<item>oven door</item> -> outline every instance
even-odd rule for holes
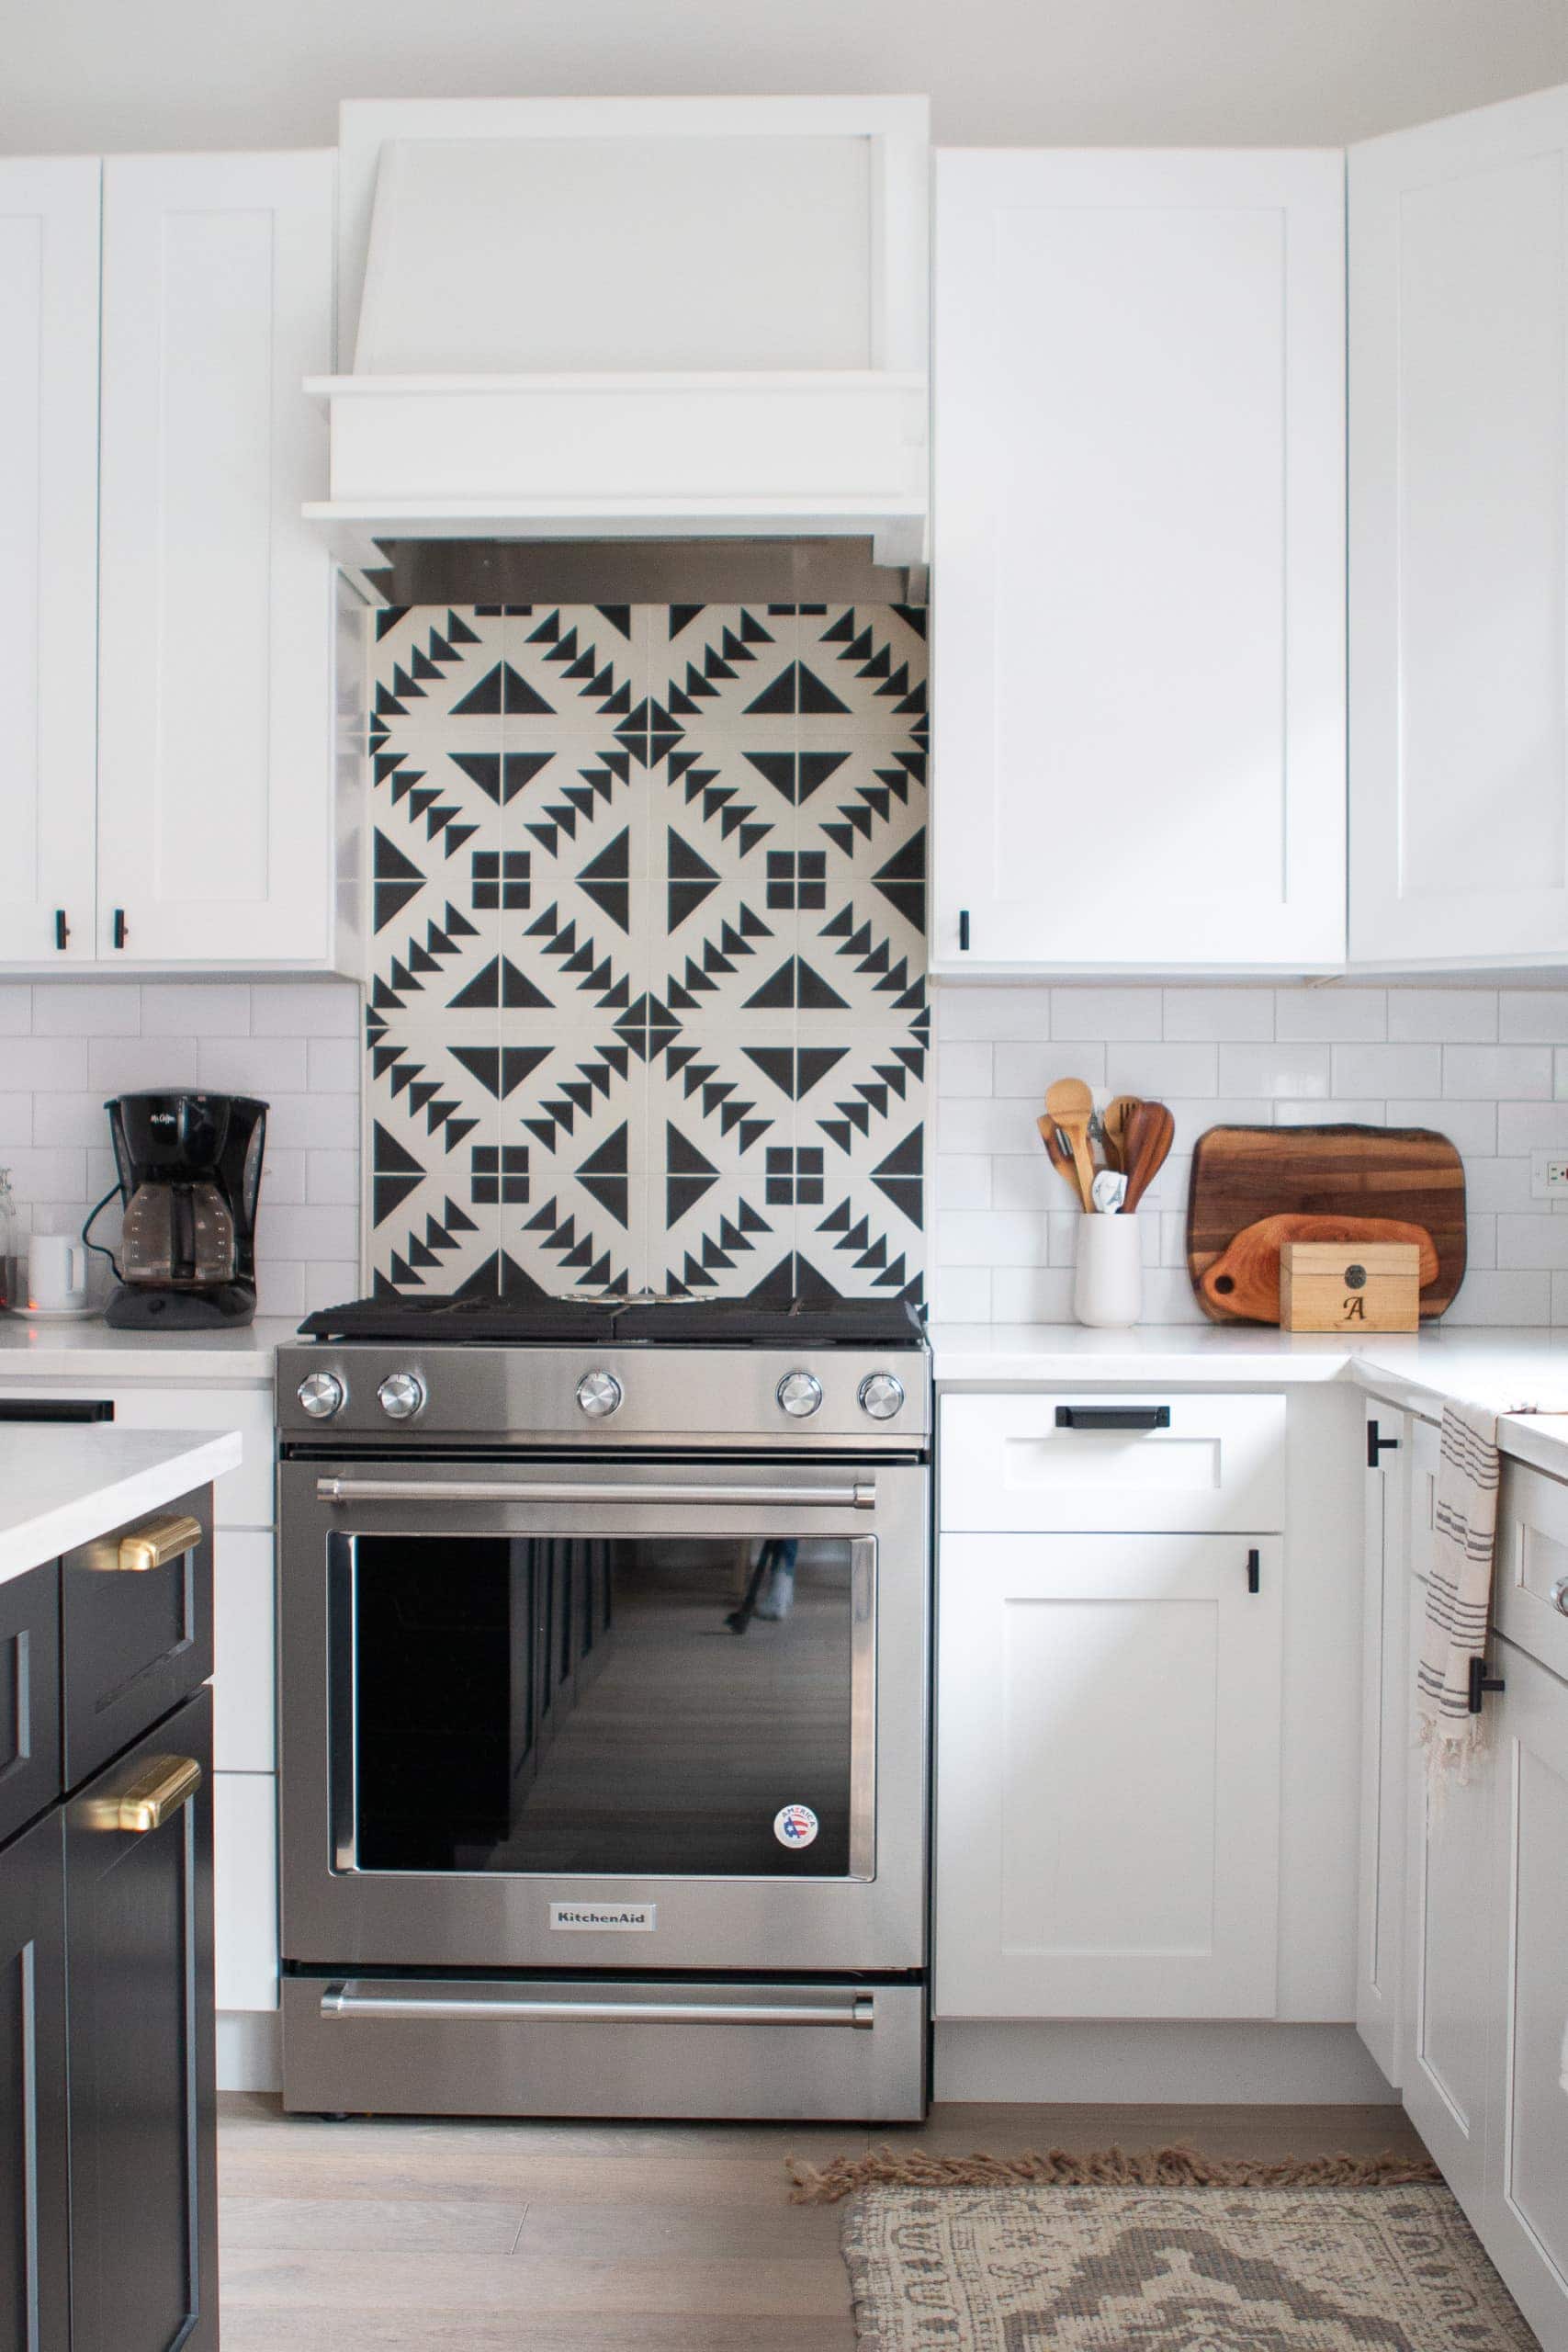
[[[929,1473],[914,1462],[689,1462],[384,1459],[286,1462],[282,1470],[282,1921],[285,1957],[306,1967],[908,1972],[924,1966]]]

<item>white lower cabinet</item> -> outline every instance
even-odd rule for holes
[[[271,1774],[217,1771],[214,1778],[214,1854],[217,2008],[221,2012],[276,2010],[278,2005],[276,1832],[276,1786]]]
[[[942,2018],[1269,2018],[1276,2011],[1280,1792],[1281,1542],[1271,1534],[949,1534],[941,1543],[938,1633],[935,2009]]]
[[[1361,1793],[1355,2023],[1367,2048],[1392,2086],[1400,2085],[1405,1857],[1406,1764],[1413,1729],[1413,1699],[1406,1656],[1407,1580],[1405,1532],[1409,1429],[1404,1415],[1372,1403],[1365,1414],[1366,1475],[1363,1596]]]

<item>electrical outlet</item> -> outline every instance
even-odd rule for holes
[[[1542,1199],[1559,1196],[1568,1197],[1568,1155],[1539,1151],[1531,1154],[1531,1193],[1533,1198]]]

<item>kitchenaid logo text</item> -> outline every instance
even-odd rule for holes
[[[604,1906],[567,1904],[551,1904],[549,1927],[553,1929],[623,1932],[651,1932],[656,1930],[657,1905],[652,1904]]]

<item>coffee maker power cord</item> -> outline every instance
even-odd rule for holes
[[[123,1197],[122,1187],[117,1182],[89,1212],[81,1230],[80,1238],[86,1249],[107,1258],[117,1281],[123,1281],[121,1270],[112,1250],[106,1246],[95,1243],[89,1238],[91,1228],[98,1216],[113,1199]]]

